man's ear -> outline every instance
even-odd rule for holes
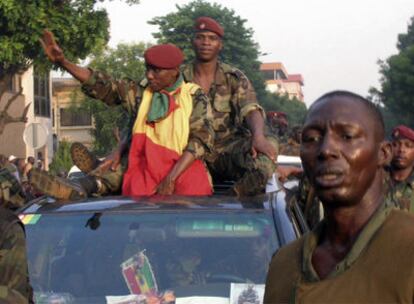
[[[390,142],[388,141],[382,141],[379,148],[378,166],[382,167],[387,166],[391,163],[392,157],[392,146]]]

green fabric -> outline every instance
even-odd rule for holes
[[[395,207],[388,205],[390,204],[383,203],[373,215],[367,224],[360,233],[352,248],[344,259],[336,265],[335,269],[324,279],[334,278],[344,272],[353,265],[363,251],[367,246],[371,239],[379,228],[380,228],[390,213]],[[326,226],[326,221],[324,220],[318,224],[312,232],[307,235],[304,241],[303,254],[302,271],[306,280],[309,282],[314,282],[321,281],[312,264],[312,255]]]
[[[181,72],[176,82],[170,87],[164,89],[159,92],[154,92],[153,95],[150,109],[147,115],[147,122],[152,122],[150,123],[156,122],[165,118],[168,113],[170,103],[169,94],[167,94],[173,92],[179,88],[183,82],[183,78]]]

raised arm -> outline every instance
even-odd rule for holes
[[[41,37],[40,42],[49,60],[54,63],[58,65],[77,79],[82,83],[86,82],[90,77],[92,73],[89,69],[77,65],[71,62],[65,58],[63,50],[59,46],[56,42],[53,33],[47,30],[44,30],[42,38]]]

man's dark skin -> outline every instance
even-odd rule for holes
[[[334,269],[337,264],[346,257],[360,232],[383,201],[383,167],[391,160],[391,145],[383,140],[383,129],[379,127],[379,123],[369,112],[367,105],[347,96],[333,96],[318,101],[311,108],[305,122],[302,137],[301,157],[305,171],[324,207],[326,219],[326,227],[312,257],[312,263],[315,270],[321,279],[326,278]]]
[[[391,164],[391,176],[394,181],[399,182],[406,180],[413,172],[414,164],[414,142],[406,138],[399,138],[392,141],[393,154],[393,158]]]
[[[209,31],[201,31],[196,33],[195,34],[192,44],[196,55],[196,59],[194,65],[194,76],[193,81],[201,87],[207,95],[214,81],[217,67],[219,54],[223,46],[222,39],[216,33]],[[246,118],[247,124],[252,134],[252,154],[254,158],[256,157],[258,152],[260,152],[268,156],[271,160],[276,161],[277,155],[275,148],[269,143],[264,134],[264,120],[261,114],[258,110],[255,110],[250,112]]]

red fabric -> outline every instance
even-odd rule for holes
[[[171,69],[179,67],[184,60],[184,56],[182,52],[178,47],[173,44],[161,44],[149,48],[145,51],[144,56],[146,64],[159,68],[164,69]]]
[[[224,31],[223,29],[218,22],[213,19],[212,18],[203,16],[196,19],[195,26],[195,30],[198,31],[210,31],[216,33],[218,36],[223,37],[224,35]]]
[[[404,125],[400,125],[396,127],[395,127],[392,132],[392,137],[395,139],[400,138],[404,138],[414,141],[414,130]]]
[[[124,176],[122,194],[129,196],[154,195],[157,186],[165,177],[170,171],[180,157],[178,153],[161,146],[153,143],[145,134],[138,133],[133,135],[131,147],[129,155],[128,169]],[[186,169],[176,181],[174,194],[181,195],[212,195],[212,190],[207,171],[204,165],[200,160],[196,160],[190,167]]]

